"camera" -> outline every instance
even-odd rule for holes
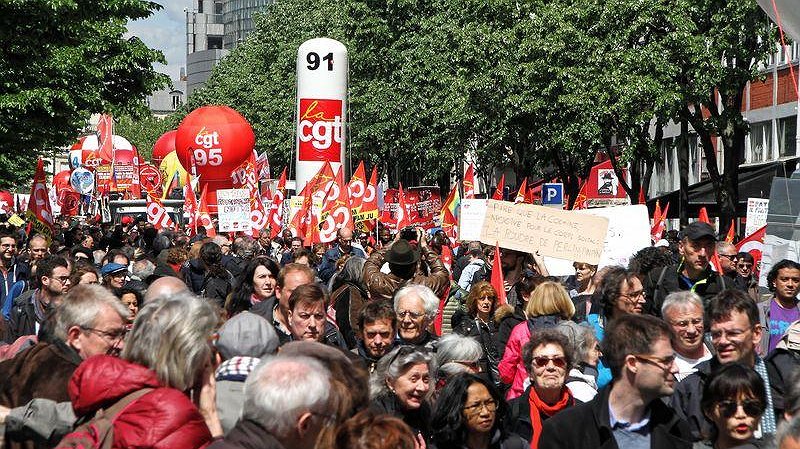
[[[408,241],[417,240],[418,237],[416,229],[413,227],[404,227],[400,232],[400,238]]]

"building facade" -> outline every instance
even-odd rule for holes
[[[223,49],[224,26],[223,21],[223,14],[224,0],[193,0],[194,9],[186,9],[186,29],[187,45],[186,68],[186,92],[187,96],[200,87],[207,81],[211,74],[214,66],[229,52]]]
[[[223,41],[223,48],[229,50],[242,43],[249,33],[253,31],[254,27],[252,19],[253,14],[263,9],[275,0],[225,0],[223,8],[224,36]]]

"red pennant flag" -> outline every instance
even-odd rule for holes
[[[654,242],[661,240],[664,232],[670,204],[668,202],[662,212],[656,209],[659,218],[657,222],[654,219],[654,225],[651,229],[651,237]],[[657,209],[658,207],[658,201],[657,203]]]
[[[366,216],[364,217],[375,216],[372,218],[358,220],[364,228],[368,231],[374,230],[377,223],[378,211],[379,213],[377,194],[378,189],[377,176],[377,167],[373,167],[369,182],[366,187],[359,212],[359,215]]]
[[[39,157],[37,164],[32,187],[27,207],[26,217],[32,230],[37,233],[42,233],[50,242],[54,226],[54,221],[51,208],[48,189],[46,185],[46,176],[43,166],[43,160]]]
[[[638,204],[645,204],[646,202],[646,200],[643,187],[640,187],[638,199]]]
[[[760,262],[762,257],[763,243],[766,233],[766,225],[756,231],[752,234],[744,238],[736,244],[737,252],[746,252],[751,254],[754,259],[754,264],[753,269],[757,279],[760,268]]]
[[[443,217],[441,226],[446,235],[450,238],[451,242],[458,240],[458,222],[451,212],[448,208],[443,208]]]
[[[492,286],[496,291],[499,305],[503,305],[507,304],[507,299],[506,295],[504,278],[502,270],[500,247],[496,245],[495,248],[490,282]]]
[[[270,237],[273,238],[277,236],[281,231],[283,226],[283,202],[285,198],[286,190],[286,181],[287,169],[284,168],[278,182],[275,193],[273,194],[271,206],[269,212],[268,222],[270,226]]]
[[[527,178],[524,178],[521,185],[520,183],[519,189],[515,198],[514,203],[516,204],[520,203],[524,203],[527,191]]]
[[[367,189],[367,181],[365,173],[365,169],[363,161],[360,161],[358,166],[349,183],[348,182],[347,190],[353,210],[359,211]]]
[[[495,191],[492,197],[493,200],[503,200],[504,198],[504,184],[505,176],[506,175],[502,174]]]
[[[580,188],[578,193],[576,196],[575,201],[573,205],[572,210],[581,210],[587,208],[586,202],[588,197],[587,196],[587,187],[588,181],[584,181]],[[565,202],[568,204],[568,201]]]
[[[463,199],[475,199],[475,184],[474,167],[472,163],[470,163],[465,173],[463,183],[463,193],[464,191]]]
[[[733,219],[732,218],[731,223],[728,232],[726,236],[725,241],[732,244],[735,237],[735,220]]]
[[[396,215],[396,229],[399,231],[411,225],[410,220],[408,216],[408,212],[404,194],[403,191],[402,185],[400,182],[398,193],[398,203]]]
[[[711,224],[707,211],[705,207],[701,207],[698,214],[698,221],[703,222],[709,224]]]
[[[206,234],[208,237],[212,237],[216,236],[216,231],[213,224],[209,211],[209,207],[207,201],[207,186],[204,186],[200,197],[200,201],[198,209],[198,225],[203,226],[206,230]]]
[[[174,229],[175,225],[161,202],[159,198],[154,198],[148,195],[147,200],[147,221],[154,226],[155,229],[159,230],[165,228]]]
[[[336,175],[336,183],[331,185],[326,196],[321,215],[321,224],[313,229],[319,238],[315,238],[315,243],[329,243],[335,241],[337,237],[338,230],[344,227],[353,230],[353,224],[351,206],[349,202],[349,194],[344,183],[343,172],[343,166]]]
[[[97,152],[100,157],[106,161],[113,162],[113,117],[109,114],[102,114],[99,119],[97,126],[98,149]]]
[[[447,302],[451,288],[452,283],[448,285],[441,298],[440,297],[440,301],[436,317],[434,321],[434,331],[437,336],[441,336],[442,332],[442,327],[444,308]]]

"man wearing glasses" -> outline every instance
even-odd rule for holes
[[[705,328],[703,306],[702,301],[698,295],[690,291],[669,293],[662,306],[662,317],[672,329],[676,337],[673,343],[676,354],[676,363],[679,369],[676,378],[679,382],[696,371],[696,365],[711,359],[712,355],[710,348],[706,346],[704,339]]]
[[[60,304],[62,295],[67,291],[70,285],[69,277],[70,273],[68,262],[63,258],[58,256],[50,256],[38,262],[36,277],[40,288],[24,293],[15,299],[11,312],[9,322],[9,335],[8,342],[11,343],[20,337],[28,335],[37,335],[43,323],[48,315],[56,306]]]
[[[710,264],[716,250],[715,245],[717,240],[715,230],[709,224],[701,222],[695,222],[686,226],[679,234],[680,241],[678,247],[681,258],[681,263],[650,271],[644,283],[644,288],[648,303],[645,311],[656,316],[660,314],[663,301],[669,293],[689,290],[698,294],[706,305],[716,294],[726,289],[735,288],[733,280],[712,270]]]
[[[757,306],[744,292],[734,289],[724,291],[712,299],[707,308],[707,318],[710,323],[711,341],[716,353],[715,357],[697,365],[697,371],[687,377],[679,383],[671,400],[671,404],[678,414],[689,422],[694,440],[699,441],[713,430],[713,424],[704,414],[701,408],[701,400],[704,386],[710,375],[719,365],[734,362],[738,362],[754,369],[764,381],[767,393],[767,406],[761,420],[760,429],[756,434],[757,438],[776,432],[776,416],[780,416],[783,400],[772,393],[770,387],[772,383],[764,362],[756,353],[763,331],[759,322],[759,315]]]
[[[318,274],[320,278],[323,282],[327,283],[336,271],[336,263],[343,255],[348,254],[361,257],[366,258],[364,252],[360,249],[353,246],[353,232],[350,228],[343,227],[337,231],[337,245],[325,252],[319,267]]]
[[[593,400],[567,409],[544,422],[538,449],[619,448],[627,449],[662,448],[691,448],[689,427],[660,399],[673,394],[675,383],[674,374],[678,371],[671,342],[673,335],[671,329],[664,321],[648,315],[625,314],[614,319],[606,329],[603,344],[603,353],[613,375],[612,383],[598,392]]]
[[[738,273],[737,269],[738,255],[736,248],[733,244],[726,241],[721,241],[716,244],[716,249],[718,256],[722,273],[723,274],[734,281]]]

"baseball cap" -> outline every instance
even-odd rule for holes
[[[705,238],[709,238],[715,241],[717,240],[716,232],[712,226],[706,223],[700,221],[691,223],[683,228],[679,234],[679,239],[687,238],[693,241],[699,240]]]
[[[112,263],[105,264],[101,269],[101,275],[104,277],[111,274],[123,271],[127,271],[127,266],[117,263]]]

